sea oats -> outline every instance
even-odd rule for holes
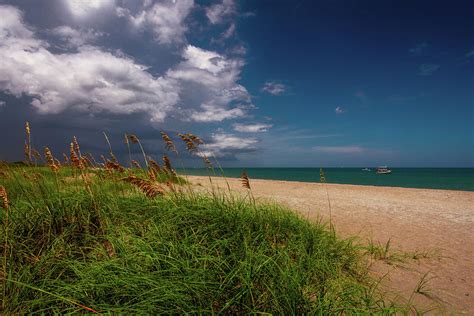
[[[131,161],[131,162],[134,167],[138,169],[141,169],[141,166],[138,161],[134,160]]]
[[[178,153],[174,144],[170,137],[163,131],[160,132],[160,133],[165,144],[166,149],[173,152],[177,154]]]
[[[29,138],[31,134],[30,126],[28,121],[26,121],[25,124],[25,129],[27,137]]]
[[[178,135],[182,140],[185,144],[186,145],[186,149],[191,153],[195,153],[197,151],[197,147],[195,143],[189,138],[188,134],[184,134],[178,133]]]
[[[150,168],[148,171],[148,175],[150,179],[150,180],[155,181],[157,180],[156,174],[153,168]]]
[[[150,181],[139,178],[135,176],[131,176],[121,179],[126,182],[128,182],[137,187],[149,198],[153,198],[159,195],[163,196],[165,193],[165,191],[162,186],[155,182]]]
[[[109,170],[115,170],[121,173],[125,171],[125,169],[118,163],[108,160],[107,160],[105,164],[105,168]]]
[[[73,141],[74,149],[80,159],[81,156],[80,147],[77,140],[76,136],[73,136]]]
[[[29,163],[31,162],[31,158],[30,153],[31,153],[29,145],[27,141],[25,141],[24,148],[24,154],[26,162]]]
[[[136,135],[132,134],[133,135],[129,135],[129,137],[132,143],[137,144],[139,141],[139,139]]]
[[[189,133],[187,134],[186,134],[188,138],[192,140],[195,144],[199,145],[204,144],[203,140],[199,137],[193,134]]]
[[[81,161],[77,155],[75,149],[75,147],[74,142],[71,142],[70,145],[70,161],[72,166],[78,168],[78,169],[82,169],[83,167]]]
[[[244,170],[241,175],[241,179],[242,185],[243,187],[250,190],[251,189],[249,180],[247,172]]]
[[[31,158],[31,133],[30,126],[28,121],[26,121],[25,124],[25,130],[27,138],[27,139],[25,142],[25,148],[24,148],[26,160],[29,163],[27,164],[31,164],[32,159]]]
[[[161,168],[158,163],[154,160],[153,159],[149,159],[149,166],[150,166],[152,170],[153,169],[155,173],[159,173],[161,172]]]
[[[59,170],[59,166],[57,165],[56,161],[48,147],[45,147],[44,149],[44,153],[46,160],[47,164],[51,169],[53,172],[57,172]]]
[[[2,208],[7,209],[8,209],[9,205],[9,202],[7,193],[6,188],[0,185],[0,198],[2,203],[1,204]]]
[[[175,176],[176,176],[176,172],[175,171],[172,167],[171,162],[168,156],[164,155],[163,158],[164,168],[166,172],[171,174]]]

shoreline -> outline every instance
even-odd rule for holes
[[[311,184],[337,186],[353,186],[357,187],[380,188],[405,189],[416,190],[425,190],[442,191],[465,192],[474,193],[474,190],[451,189],[435,188],[408,187],[404,186],[390,186],[380,185],[362,184],[340,183],[326,182],[324,183],[312,181],[290,180],[275,179],[253,178],[249,177],[251,181],[256,181],[254,180],[262,181],[285,182],[305,184]],[[240,179],[240,177],[227,176],[217,175],[211,175],[211,178],[232,179]],[[189,177],[203,177],[208,178],[208,175],[198,175],[182,173],[181,175]]]
[[[428,277],[429,297],[421,294],[415,295],[415,302],[423,306],[441,303],[446,310],[442,313],[474,314],[474,273],[471,266],[474,262],[474,192],[469,191],[359,185],[258,179],[250,179],[250,184],[253,194],[257,200],[275,202],[288,207],[309,221],[323,219],[332,221],[338,235],[344,238],[356,238],[359,242],[366,243],[370,241],[384,245],[390,240],[390,250],[418,253],[427,258],[410,261],[408,269],[401,269],[382,261],[374,262],[374,276],[385,277],[382,284],[389,292],[398,294],[408,299],[424,275]],[[200,185],[205,189],[210,188],[209,177],[187,175],[191,183]],[[232,191],[246,193],[242,187],[239,178],[226,178]],[[213,183],[225,190],[227,186],[223,177],[212,177]],[[332,209],[329,210],[327,193],[329,197]]]

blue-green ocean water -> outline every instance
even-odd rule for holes
[[[327,183],[384,186],[418,188],[442,189],[474,191],[474,168],[391,168],[392,174],[375,174],[375,167],[368,171],[364,171],[360,168],[323,168]],[[320,182],[319,168],[246,168],[249,177],[255,179],[265,179],[310,182]],[[239,168],[224,168],[224,172],[227,177],[239,177],[243,169]],[[207,169],[186,169],[186,173],[192,175],[208,175]]]

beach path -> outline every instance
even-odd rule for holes
[[[382,284],[385,290],[393,295],[400,295],[407,299],[412,295],[417,306],[422,310],[431,306],[443,305],[436,312],[474,315],[474,192],[443,190],[328,184],[251,179],[252,192],[256,198],[273,201],[286,205],[309,220],[330,220],[328,194],[331,206],[331,220],[338,234],[343,237],[357,236],[362,244],[371,240],[376,243],[384,244],[389,240],[392,253],[400,252],[417,254],[418,257],[428,257],[416,260],[412,259],[407,260],[403,269],[392,262],[380,260],[373,265],[373,274],[384,277]],[[201,185],[205,188],[211,186],[208,177],[196,176],[188,176],[192,183]],[[227,179],[232,190],[244,192],[239,179]],[[227,187],[223,178],[215,177],[213,183],[223,188]],[[424,275],[426,282],[417,293],[413,294]]]

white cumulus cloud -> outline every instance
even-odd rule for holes
[[[152,3],[146,0],[141,11],[134,15],[127,8],[117,8],[117,13],[119,16],[127,18],[135,28],[142,29],[149,29],[155,34],[157,41],[163,44],[180,43],[184,41],[184,35],[188,28],[185,23],[185,20],[194,6],[194,0],[176,0],[172,1],[163,1]]]
[[[74,52],[58,53],[51,51],[49,43],[38,38],[35,33],[22,19],[22,12],[11,6],[0,6],[0,64],[0,90],[18,97],[25,95],[32,97],[32,104],[40,113],[47,114],[73,110],[87,113],[106,112],[120,114],[147,113],[152,121],[162,121],[171,114],[176,114],[178,118],[200,122],[217,122],[246,116],[248,110],[253,108],[250,95],[245,87],[238,83],[244,62],[241,58],[226,56],[190,45],[186,45],[181,52],[182,60],[169,68],[163,75],[153,75],[147,66],[137,63],[134,59],[119,52],[113,53],[89,44],[97,34],[92,31],[86,31],[65,26],[53,29],[54,34],[63,38],[76,48]]]
[[[35,38],[33,32],[23,23],[21,13],[18,9],[10,6],[0,6],[0,60],[0,89],[18,97],[24,94],[33,97],[32,105],[41,113],[58,113],[70,109],[89,112],[109,111],[115,113],[127,114],[137,112],[149,112],[153,121],[161,121],[179,100],[179,92],[172,78],[155,77],[148,73],[145,67],[136,63],[132,59],[121,56],[117,56],[94,47],[81,48],[77,53],[53,54],[48,49],[48,44]]]
[[[254,138],[239,137],[232,134],[222,133],[216,133],[212,135],[212,141],[203,145],[201,152],[197,155],[211,157],[209,156],[222,157],[226,157],[234,155],[237,153],[249,152],[255,150],[258,140]]]
[[[71,13],[75,16],[80,18],[85,17],[92,13],[97,12],[95,11],[105,8],[114,6],[114,0],[68,0],[64,2],[66,2]]]
[[[200,106],[201,111],[193,111],[191,118],[196,121],[205,122],[218,121],[245,116],[245,109],[252,108],[251,98],[246,88],[238,83],[240,76],[241,69],[244,64],[242,60],[234,58],[227,58],[215,52],[209,51],[190,45],[188,45],[184,50],[182,55],[184,59],[181,63],[166,73],[168,77],[177,80],[182,83],[184,91],[193,90],[193,98],[200,98],[201,102]],[[229,107],[234,104],[233,108]]]
[[[232,119],[242,117],[246,115],[243,109],[237,108],[227,109],[223,108],[210,104],[202,104],[201,107],[203,111],[193,111],[191,115],[191,119],[197,122],[219,122],[228,119]]]
[[[346,112],[347,111],[343,108],[339,106],[338,105],[335,109],[335,113],[338,114],[342,114]]]
[[[256,123],[254,124],[245,124],[237,123],[233,125],[234,130],[238,132],[251,133],[267,132],[272,126],[271,124]]]
[[[93,42],[104,34],[93,30],[94,29],[89,29],[83,30],[75,29],[69,26],[64,25],[55,28],[51,30],[51,33],[57,36],[67,44],[67,46],[74,47],[79,47],[86,44]]]

